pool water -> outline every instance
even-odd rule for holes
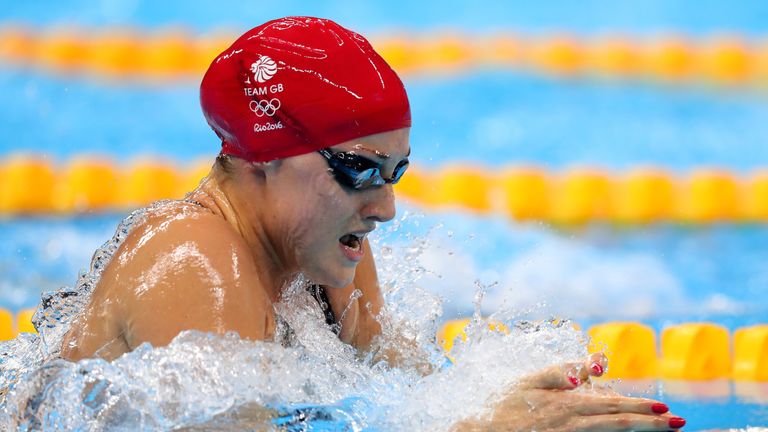
[[[477,215],[457,210],[431,212],[404,201],[399,206],[400,219],[375,237],[379,259],[390,262],[381,269],[392,302],[405,302],[407,308],[394,314],[419,313],[425,318],[414,325],[426,340],[440,322],[478,312],[516,319],[571,318],[584,327],[617,319],[645,322],[657,330],[680,322],[707,321],[734,328],[768,322],[767,228],[757,225],[720,225],[701,227],[666,225],[627,229],[598,225],[560,230],[537,223],[516,224],[502,215]],[[581,79],[563,80],[510,71],[475,70],[453,75],[404,77],[413,108],[412,165],[430,170],[448,164],[473,164],[496,170],[513,163],[537,164],[553,172],[576,166],[598,166],[616,174],[639,165],[654,165],[682,175],[701,166],[716,166],[745,174],[764,166],[768,158],[768,110],[765,89],[686,83],[666,85]],[[273,17],[290,14],[312,14],[331,17],[366,34],[384,34],[401,29],[430,34],[448,28],[471,35],[509,29],[536,34],[560,29],[586,35],[625,32],[638,35],[668,34],[671,30],[697,36],[728,32],[759,38],[764,32],[764,3],[753,1],[734,6],[725,2],[638,2],[621,8],[609,1],[526,3],[470,2],[435,5],[410,2],[281,2],[248,9],[229,1],[198,7],[183,2],[111,1],[94,8],[90,2],[20,2],[3,8],[3,21],[23,21],[39,26],[65,22],[99,27],[126,24],[154,27],[180,23],[198,33],[225,26],[237,32]],[[189,379],[167,387],[181,398],[143,393],[130,379],[150,389],[160,378],[149,370],[152,362],[194,358],[194,346],[225,346],[229,344],[192,334],[169,350],[147,350],[113,366],[97,362],[76,366],[108,378],[124,409],[95,421],[136,421],[139,426],[205,423],[245,403],[313,402],[326,407],[339,407],[335,418],[370,428],[398,428],[439,419],[453,407],[466,414],[498,388],[487,382],[472,381],[494,356],[511,355],[531,341],[492,338],[469,350],[461,374],[449,371],[429,381],[402,370],[371,374],[348,357],[337,358],[318,369],[344,382],[344,390],[333,390],[326,377],[301,375],[302,362],[279,370],[297,375],[296,388],[285,393],[253,392],[248,400],[197,400],[183,388],[196,384],[233,390],[237,380],[224,376],[203,384],[179,362],[167,369]],[[0,68],[0,124],[7,137],[0,144],[0,156],[29,151],[60,163],[80,154],[102,154],[120,162],[146,156],[181,163],[215,156],[219,145],[199,111],[196,82],[185,80],[158,85],[108,82],[50,76],[43,72]],[[82,216],[13,218],[0,221],[0,306],[16,311],[37,304],[40,292],[73,285],[95,249],[110,237],[124,215],[91,214]],[[690,431],[768,425],[768,390],[750,390],[751,397],[731,383],[654,383],[618,383],[623,390],[667,400],[675,413],[687,418]],[[263,345],[234,345],[232,356],[263,356],[276,362],[291,356],[323,357],[324,352],[275,351]],[[563,351],[542,363],[579,356],[578,335],[552,330]],[[54,370],[62,386],[76,393],[87,385],[72,366]],[[47,412],[64,416],[76,409],[86,418],[104,406],[72,405],[63,398]],[[205,406],[197,411],[165,406],[162,411],[139,410],[165,397],[181,406]],[[429,412],[428,392],[444,395],[444,411]],[[387,419],[387,415],[409,406],[425,410]],[[390,260],[411,258],[416,257],[406,273]],[[475,388],[476,401],[466,401],[456,389]],[[221,374],[237,373],[237,364],[224,362]],[[526,370],[512,366],[504,378],[511,380]],[[299,388],[309,382],[319,390],[312,395]],[[420,388],[410,400],[403,388]],[[483,291],[482,302],[476,303],[478,285]],[[251,376],[253,387],[266,377]],[[360,394],[376,395],[360,402]]]
[[[596,229],[572,234],[565,240],[562,233],[537,225],[510,228],[505,221],[477,221],[476,217],[457,214],[421,215],[406,206],[400,219],[373,237],[383,283],[390,289],[388,301],[401,306],[400,317],[413,315],[425,317],[420,330],[427,341],[434,333],[436,324],[446,319],[469,316],[478,308],[485,315],[502,312],[512,319],[526,318],[571,317],[584,327],[613,319],[632,319],[650,324],[658,330],[670,324],[699,320],[718,322],[731,329],[760,322],[766,313],[755,303],[741,302],[737,294],[713,288],[709,292],[687,289],[689,281],[710,280],[713,286],[724,286],[734,273],[761,272],[757,263],[752,268],[741,260],[722,264],[723,268],[712,268],[711,250],[721,250],[726,257],[733,241],[761,234],[755,227],[748,237],[735,228],[699,232],[698,244],[689,245],[695,234],[670,227],[657,229],[655,236],[637,233],[621,235]],[[119,219],[113,215],[87,218],[14,220],[0,225],[17,249],[5,252],[8,283],[2,285],[5,306],[12,309],[36,304],[38,288],[54,289],[60,284],[74,285],[70,267],[79,268],[104,239],[109,237]],[[692,430],[699,430],[765,424],[768,388],[746,391],[734,388],[732,383],[623,382],[616,385],[623,392],[661,399],[669,403],[675,413],[687,418]],[[393,426],[365,417],[356,419],[362,425],[383,427]],[[11,258],[36,264],[34,271],[26,266],[12,270]],[[481,304],[476,304],[476,280],[485,290]],[[127,358],[118,376],[138,367]],[[481,366],[492,350],[468,361]],[[335,393],[333,397],[359,397],[360,393]],[[147,369],[147,360],[138,355],[132,359]],[[330,406],[338,400],[326,395],[323,406]],[[406,269],[392,265],[399,261],[413,263]],[[728,266],[740,262],[744,269],[729,271]],[[223,410],[222,405],[211,407],[210,416]],[[653,257],[662,254],[669,258],[661,262]],[[461,380],[455,386],[478,384]],[[723,278],[719,284],[712,281],[713,275]],[[151,388],[156,376],[143,384]],[[163,359],[177,354],[157,353]],[[442,314],[433,309],[441,303]],[[292,400],[310,400],[294,395]],[[66,404],[57,408],[65,413]],[[272,393],[270,401],[280,399]],[[437,303],[423,302],[426,297]],[[638,280],[632,274],[644,276]]]

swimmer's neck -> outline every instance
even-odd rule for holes
[[[252,254],[252,258],[259,271],[259,276],[272,301],[276,302],[280,297],[281,289],[296,278],[299,270],[290,268],[283,261],[277,249],[268,235],[263,223],[262,212],[263,208],[255,203],[264,202],[257,196],[249,196],[250,200],[245,200],[233,185],[237,181],[236,174],[225,173],[217,164],[212,168],[210,174],[203,179],[198,187],[187,195],[187,200],[192,201],[209,210],[214,214],[221,217],[243,238]]]

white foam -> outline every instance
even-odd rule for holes
[[[89,430],[152,430],[191,427],[201,429],[222,427],[259,429],[269,427],[274,417],[298,415],[297,404],[304,404],[301,413],[348,430],[424,430],[445,431],[462,418],[488,416],[492,407],[522,376],[553,364],[580,360],[586,355],[585,336],[567,325],[525,321],[532,305],[512,297],[498,297],[504,289],[530,289],[567,282],[565,288],[577,290],[571,296],[585,295],[591,286],[611,277],[612,267],[648,276],[662,289],[676,289],[657,263],[641,257],[624,257],[609,263],[584,269],[583,251],[565,244],[547,244],[520,258],[505,271],[494,273],[466,263],[468,258],[459,252],[440,259],[435,251],[450,251],[439,244],[446,239],[440,235],[407,235],[404,241],[381,244],[381,236],[372,238],[386,304],[381,320],[383,331],[370,354],[362,356],[351,347],[341,342],[325,323],[321,309],[304,287],[309,282],[301,278],[286,289],[282,300],[274,306],[281,323],[277,340],[292,340],[290,347],[271,342],[241,340],[236,334],[219,336],[192,331],[183,332],[166,347],[154,348],[146,344],[112,362],[92,358],[74,363],[55,359],[63,332],[87,299],[100,272],[130,228],[130,219],[96,255],[90,271],[82,275],[76,288],[44,297],[46,304],[35,317],[42,336],[26,335],[0,345],[0,385],[9,390],[0,409],[0,429]],[[468,304],[475,313],[467,332],[469,342],[457,344],[451,353],[457,364],[444,368],[445,359],[433,338],[443,314],[443,296],[429,292],[454,293],[450,299]],[[570,261],[574,277],[566,280],[544,274],[558,260]],[[487,320],[480,319],[483,304],[494,303],[491,320],[507,323],[510,333],[489,330]],[[388,228],[390,234],[408,224],[408,233],[421,219],[408,214]],[[495,285],[489,282],[499,275],[510,283]],[[397,368],[384,360],[394,357],[401,359]],[[479,278],[463,278],[463,272],[479,274]],[[603,276],[590,280],[589,271]],[[536,315],[544,312],[534,304]]]
[[[377,257],[387,305],[382,316],[383,335],[376,339],[374,353],[361,357],[353,348],[341,342],[325,324],[319,307],[304,288],[307,281],[300,279],[290,286],[274,310],[286,324],[281,331],[291,333],[296,345],[287,347],[271,342],[244,341],[234,334],[219,336],[191,331],[181,333],[169,346],[154,348],[146,344],[112,362],[92,358],[75,363],[55,359],[63,332],[87,299],[100,272],[130,228],[131,223],[122,224],[116,237],[95,254],[94,263],[75,288],[45,297],[47,304],[35,318],[42,336],[26,335],[0,346],[3,351],[2,384],[9,389],[0,416],[2,429],[91,430],[111,429],[152,430],[188,426],[210,427],[247,420],[265,426],[271,416],[291,411],[287,407],[299,403],[321,406],[323,414],[342,422],[354,431],[368,426],[386,430],[448,430],[457,419],[487,414],[488,406],[523,375],[546,365],[580,358],[586,353],[582,334],[565,327],[542,326],[534,331],[530,325],[512,329],[510,334],[490,331],[485,323],[477,319],[468,330],[471,342],[458,345],[454,354],[458,365],[441,369],[445,360],[433,338],[442,312],[441,299],[418,286],[425,273],[418,258],[431,246],[426,237],[414,237],[402,244],[380,249]],[[387,352],[401,359],[399,367],[391,367],[379,354]],[[512,323],[518,314],[509,311],[497,313],[494,318]]]

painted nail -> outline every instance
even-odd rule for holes
[[[662,403],[656,403],[652,404],[651,408],[654,413],[661,414],[667,413],[669,410],[669,408],[666,404]]]
[[[669,426],[676,429],[682,428],[686,423],[685,419],[678,417],[673,417],[669,419]]]
[[[595,376],[601,376],[604,372],[603,366],[598,363],[593,363],[591,366],[591,368]]]
[[[581,380],[578,378],[573,376],[569,376],[568,379],[570,382],[574,387],[578,387],[581,383]]]

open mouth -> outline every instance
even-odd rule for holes
[[[362,250],[362,243],[368,233],[362,234],[355,234],[351,233],[343,236],[339,239],[340,243],[349,248],[357,251]]]

